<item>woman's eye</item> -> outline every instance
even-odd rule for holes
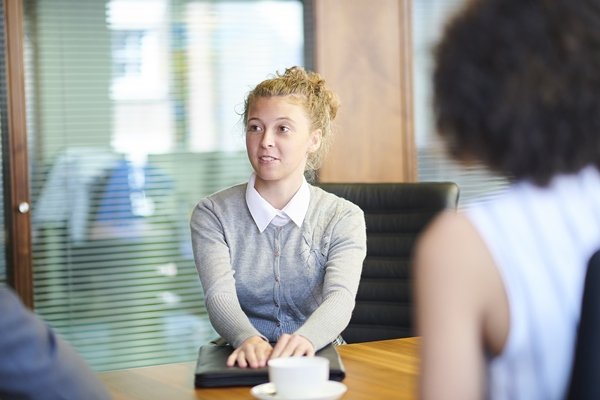
[[[282,133],[289,133],[291,131],[289,127],[285,126],[280,126],[279,131]]]
[[[260,126],[256,125],[249,125],[247,128],[247,132],[252,133],[260,133],[261,131],[261,130]]]

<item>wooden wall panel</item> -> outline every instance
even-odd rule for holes
[[[391,182],[414,181],[416,177],[416,161],[414,143],[412,103],[412,56],[410,18],[410,0],[315,0],[313,4],[315,51],[315,69],[322,74],[331,86],[339,95],[342,103],[338,116],[336,138],[331,150],[319,174],[319,180],[325,182]]]

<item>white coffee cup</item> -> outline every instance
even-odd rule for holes
[[[307,399],[319,395],[329,378],[329,359],[317,356],[309,357],[304,356],[302,357],[289,357],[272,359],[268,361],[269,380],[274,384],[278,397],[287,400],[296,400]]]

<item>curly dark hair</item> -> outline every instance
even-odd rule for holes
[[[553,176],[560,173],[573,173],[590,164],[600,166],[600,0],[473,0],[449,21],[442,39],[435,50],[434,91],[434,108],[438,133],[444,140],[451,155],[461,162],[481,162],[493,171],[518,180],[527,179],[541,186],[547,185]]]

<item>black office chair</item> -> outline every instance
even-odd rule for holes
[[[455,183],[445,182],[423,182],[419,183],[321,183],[317,186],[357,204],[365,213],[367,232],[367,254],[364,264],[356,300],[356,306],[349,325],[342,333],[343,338],[349,343],[379,340],[414,336],[413,321],[412,286],[412,253],[416,238],[436,214],[447,208],[456,209],[459,195],[459,188]]]
[[[589,260],[584,286],[580,320],[577,335],[568,399],[576,400],[589,399],[600,399],[600,279],[600,249]]]

